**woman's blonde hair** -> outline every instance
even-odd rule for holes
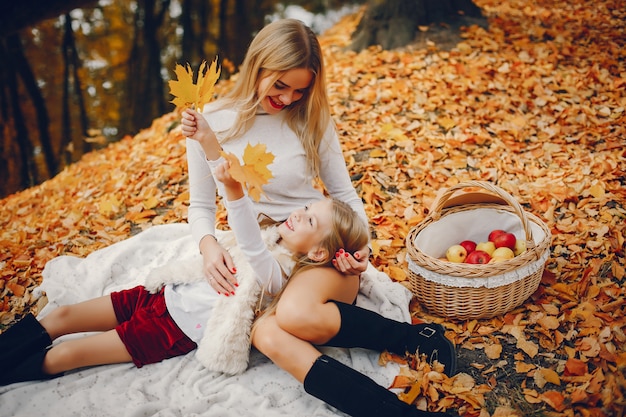
[[[320,242],[320,246],[325,249],[326,257],[316,261],[309,258],[306,254],[296,255],[295,264],[289,278],[295,276],[299,272],[316,267],[329,267],[333,268],[332,261],[337,251],[342,248],[347,252],[352,254],[366,246],[369,240],[369,230],[367,226],[363,221],[349,205],[341,200],[331,199],[332,205],[331,209],[332,217],[331,227],[324,239]],[[284,290],[289,283],[289,279],[287,282],[276,295],[272,301],[259,318],[266,316],[274,312],[277,304]]]
[[[318,148],[324,134],[332,120],[330,116],[330,108],[327,94],[323,58],[320,44],[314,32],[301,21],[294,19],[283,19],[268,24],[252,40],[240,69],[238,77],[232,90],[223,97],[221,108],[236,108],[239,114],[232,127],[220,137],[225,141],[243,134],[248,129],[254,118],[260,101],[279,78],[286,72],[293,69],[309,69],[313,75],[311,83],[301,99],[285,108],[287,123],[300,139],[306,153],[309,171],[315,176],[319,176],[320,161]],[[259,83],[264,77],[269,77],[271,81],[267,90],[257,94]]]

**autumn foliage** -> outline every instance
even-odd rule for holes
[[[170,92],[173,96],[172,103],[178,108],[193,107],[200,110],[209,102],[214,98],[214,87],[220,76],[221,67],[217,64],[217,56],[208,68],[205,60],[201,63],[196,74],[189,64],[185,65],[177,64],[174,69],[177,79],[168,81]]]
[[[358,17],[348,17],[322,36],[332,109],[354,185],[365,202],[374,235],[372,263],[397,281],[407,283],[405,238],[410,229],[424,219],[437,190],[465,180],[491,181],[517,198],[526,210],[545,220],[553,235],[549,258],[540,287],[522,306],[494,319],[458,321],[434,316],[413,301],[410,305],[415,320],[442,322],[459,348],[459,374],[451,379],[418,358],[381,354],[381,362],[394,361],[405,364],[393,385],[403,389],[402,399],[423,409],[446,410],[468,417],[535,416],[625,416],[626,322],[625,242],[626,206],[626,59],[626,11],[619,0],[541,2],[477,0],[490,22],[490,29],[467,28],[463,41],[450,51],[411,49],[388,51],[372,48],[357,54],[345,50]],[[155,120],[152,127],[81,159],[48,182],[3,199],[0,215],[0,328],[28,310],[37,311],[45,300],[32,297],[46,261],[63,254],[86,255],[156,224],[185,221],[188,195],[184,142],[175,112]],[[230,87],[226,81],[215,86],[216,94]],[[225,225],[224,211],[219,211],[218,220]]]

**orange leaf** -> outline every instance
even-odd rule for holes
[[[6,285],[9,290],[16,296],[18,297],[22,297],[25,293],[26,289],[24,286],[19,284],[15,282],[8,282]]]
[[[554,409],[559,412],[565,410],[564,397],[560,392],[554,391],[549,391],[542,393],[540,398]]]
[[[136,212],[132,211],[126,212],[125,219],[129,221],[136,222],[144,221],[151,217],[153,217],[157,215],[156,211],[152,210],[145,210]]]
[[[399,399],[408,404],[413,404],[421,392],[421,385],[418,380],[417,382],[412,383],[410,390],[408,392],[404,393],[400,393],[398,396]]]
[[[503,349],[501,344],[497,343],[493,343],[488,345],[484,348],[485,353],[489,359],[496,359],[500,358]]]
[[[415,378],[411,377],[407,375],[396,375],[390,387],[388,388],[406,388],[410,386],[415,383]]]
[[[551,383],[555,385],[560,385],[561,383],[560,379],[558,375],[554,370],[546,368],[541,368],[536,370],[534,374],[534,380],[536,384],[539,388],[543,388],[547,383]]]
[[[587,369],[587,364],[579,359],[573,358],[569,358],[566,362],[565,366],[564,375],[572,375],[581,376],[587,374],[588,370]]]
[[[540,325],[546,329],[550,330],[554,330],[558,328],[559,328],[560,324],[559,321],[556,317],[552,316],[546,316],[541,318],[537,321]]]
[[[252,145],[248,144],[244,150],[243,159],[243,166],[234,154],[221,152],[222,156],[229,161],[230,165],[229,172],[234,179],[246,187],[249,197],[258,202],[262,193],[263,193],[262,186],[268,183],[273,176],[267,166],[272,163],[274,159],[274,155],[270,152],[266,152],[266,146],[263,144]]]
[[[527,373],[532,370],[536,367],[534,364],[529,364],[519,361],[518,360],[515,364],[515,369],[517,373]]]

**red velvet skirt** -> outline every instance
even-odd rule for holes
[[[131,289],[111,293],[111,298],[117,319],[120,324],[116,328],[117,332],[137,367],[141,367],[147,364],[159,362],[165,359],[186,354],[197,348],[197,344],[186,335],[182,331],[173,320],[167,310],[163,290],[155,294],[151,294],[142,285]]]

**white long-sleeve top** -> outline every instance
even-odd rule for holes
[[[285,220],[291,212],[323,197],[321,193],[314,187],[312,175],[307,168],[307,161],[304,149],[297,135],[289,127],[284,119],[285,113],[281,112],[275,115],[259,112],[245,134],[222,144],[224,151],[235,154],[241,161],[246,145],[266,144],[266,150],[276,156],[269,168],[274,176],[263,188],[264,193],[259,202],[253,202],[253,208],[256,215],[264,214],[275,220]],[[223,196],[223,191],[216,186],[216,182],[211,173],[210,165],[199,143],[191,139],[187,139],[187,154],[190,188],[190,205],[188,211],[188,219],[194,239],[198,242],[206,235],[215,233],[216,208],[216,192]],[[358,196],[351,182],[334,125],[330,123],[319,147],[320,161],[320,176],[330,196],[349,204],[367,225],[368,220],[361,200]],[[225,131],[235,122],[236,111],[224,109],[216,110],[216,102],[206,105],[203,113],[212,129],[218,134]]]
[[[226,205],[229,215],[229,224],[235,236],[236,243],[254,272],[255,278],[261,287],[271,294],[276,294],[286,282],[287,278],[291,272],[290,268],[292,264],[291,255],[287,250],[281,251],[271,251],[264,240],[253,208],[252,201],[247,196],[235,201],[227,201]],[[224,295],[218,295],[205,280],[198,282],[167,285],[164,292],[166,305],[171,316],[184,333],[198,344],[202,339],[207,321],[219,297],[224,297]],[[214,166],[220,161],[213,162]],[[184,276],[180,280],[184,282]]]

